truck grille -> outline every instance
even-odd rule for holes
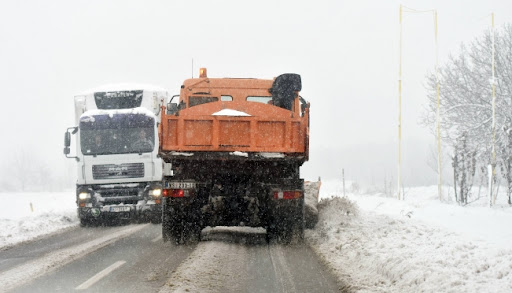
[[[144,177],[144,163],[130,163],[128,164],[118,164],[120,165],[115,164],[95,165],[92,166],[93,179],[107,179],[130,178],[139,178]]]
[[[122,189],[103,189],[99,190],[100,195],[105,198],[118,197],[138,197],[139,193],[140,192],[136,189],[131,189],[126,188]]]
[[[105,205],[120,204],[130,205],[128,204],[136,205],[139,200],[144,200],[144,190],[146,186],[145,182],[132,186],[134,187],[129,187],[121,185],[113,185],[106,187],[100,185],[96,186],[92,186],[94,193],[99,194],[101,198],[98,200]]]

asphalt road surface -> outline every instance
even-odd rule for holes
[[[0,292],[185,292],[342,292],[347,287],[339,283],[323,265],[307,245],[288,245],[266,244],[264,229],[247,229],[242,232],[236,229],[225,228],[203,229],[203,241],[196,244],[178,245],[163,242],[161,236],[161,225],[151,224],[121,226],[77,228],[31,242],[18,245],[0,252]]]

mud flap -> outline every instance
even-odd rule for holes
[[[162,224],[162,237],[164,241],[172,241],[178,244],[183,244],[200,241],[202,225],[200,209],[196,207],[193,200],[189,198],[166,198],[163,203]]]
[[[304,201],[303,197],[298,199],[286,200],[282,200],[278,202],[274,201],[269,222],[267,228],[267,242],[272,243],[288,244],[291,243],[302,243],[304,239],[304,229],[305,225],[304,218]]]

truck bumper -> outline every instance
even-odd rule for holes
[[[113,219],[141,219],[156,220],[161,218],[162,208],[161,204],[152,203],[149,200],[146,204],[142,205],[119,205],[113,206],[91,207],[85,207],[77,209],[79,219],[95,219],[99,220],[106,219],[104,220]]]
[[[116,219],[137,220],[148,220],[156,222],[161,221],[162,206],[160,197],[151,196],[149,192],[151,190],[160,188],[160,182],[151,182],[147,183],[141,183],[134,186],[112,185],[105,186],[97,185],[81,186],[77,187],[77,200],[78,206],[77,211],[79,219],[94,221],[112,220]],[[91,196],[84,200],[79,199],[79,194],[86,192]]]

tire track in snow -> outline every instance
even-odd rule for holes
[[[176,292],[239,292],[244,290],[238,286],[244,282],[240,279],[243,279],[245,271],[245,262],[247,259],[247,253],[244,246],[220,242],[203,242],[198,244],[197,248],[189,256],[176,270],[176,271],[161,289],[159,293]]]
[[[217,226],[216,237],[205,237],[212,240],[200,242],[195,249],[188,257],[173,273],[164,286],[160,289],[159,293],[178,292],[281,292],[340,292],[339,287],[334,277],[327,272],[307,245],[289,245],[267,244],[264,235],[258,231],[251,233],[242,233]]]
[[[292,274],[290,270],[290,266],[288,265],[284,255],[283,248],[277,245],[268,245],[269,254],[271,259],[275,274],[276,274],[280,289],[280,292],[298,292],[295,286]]]

